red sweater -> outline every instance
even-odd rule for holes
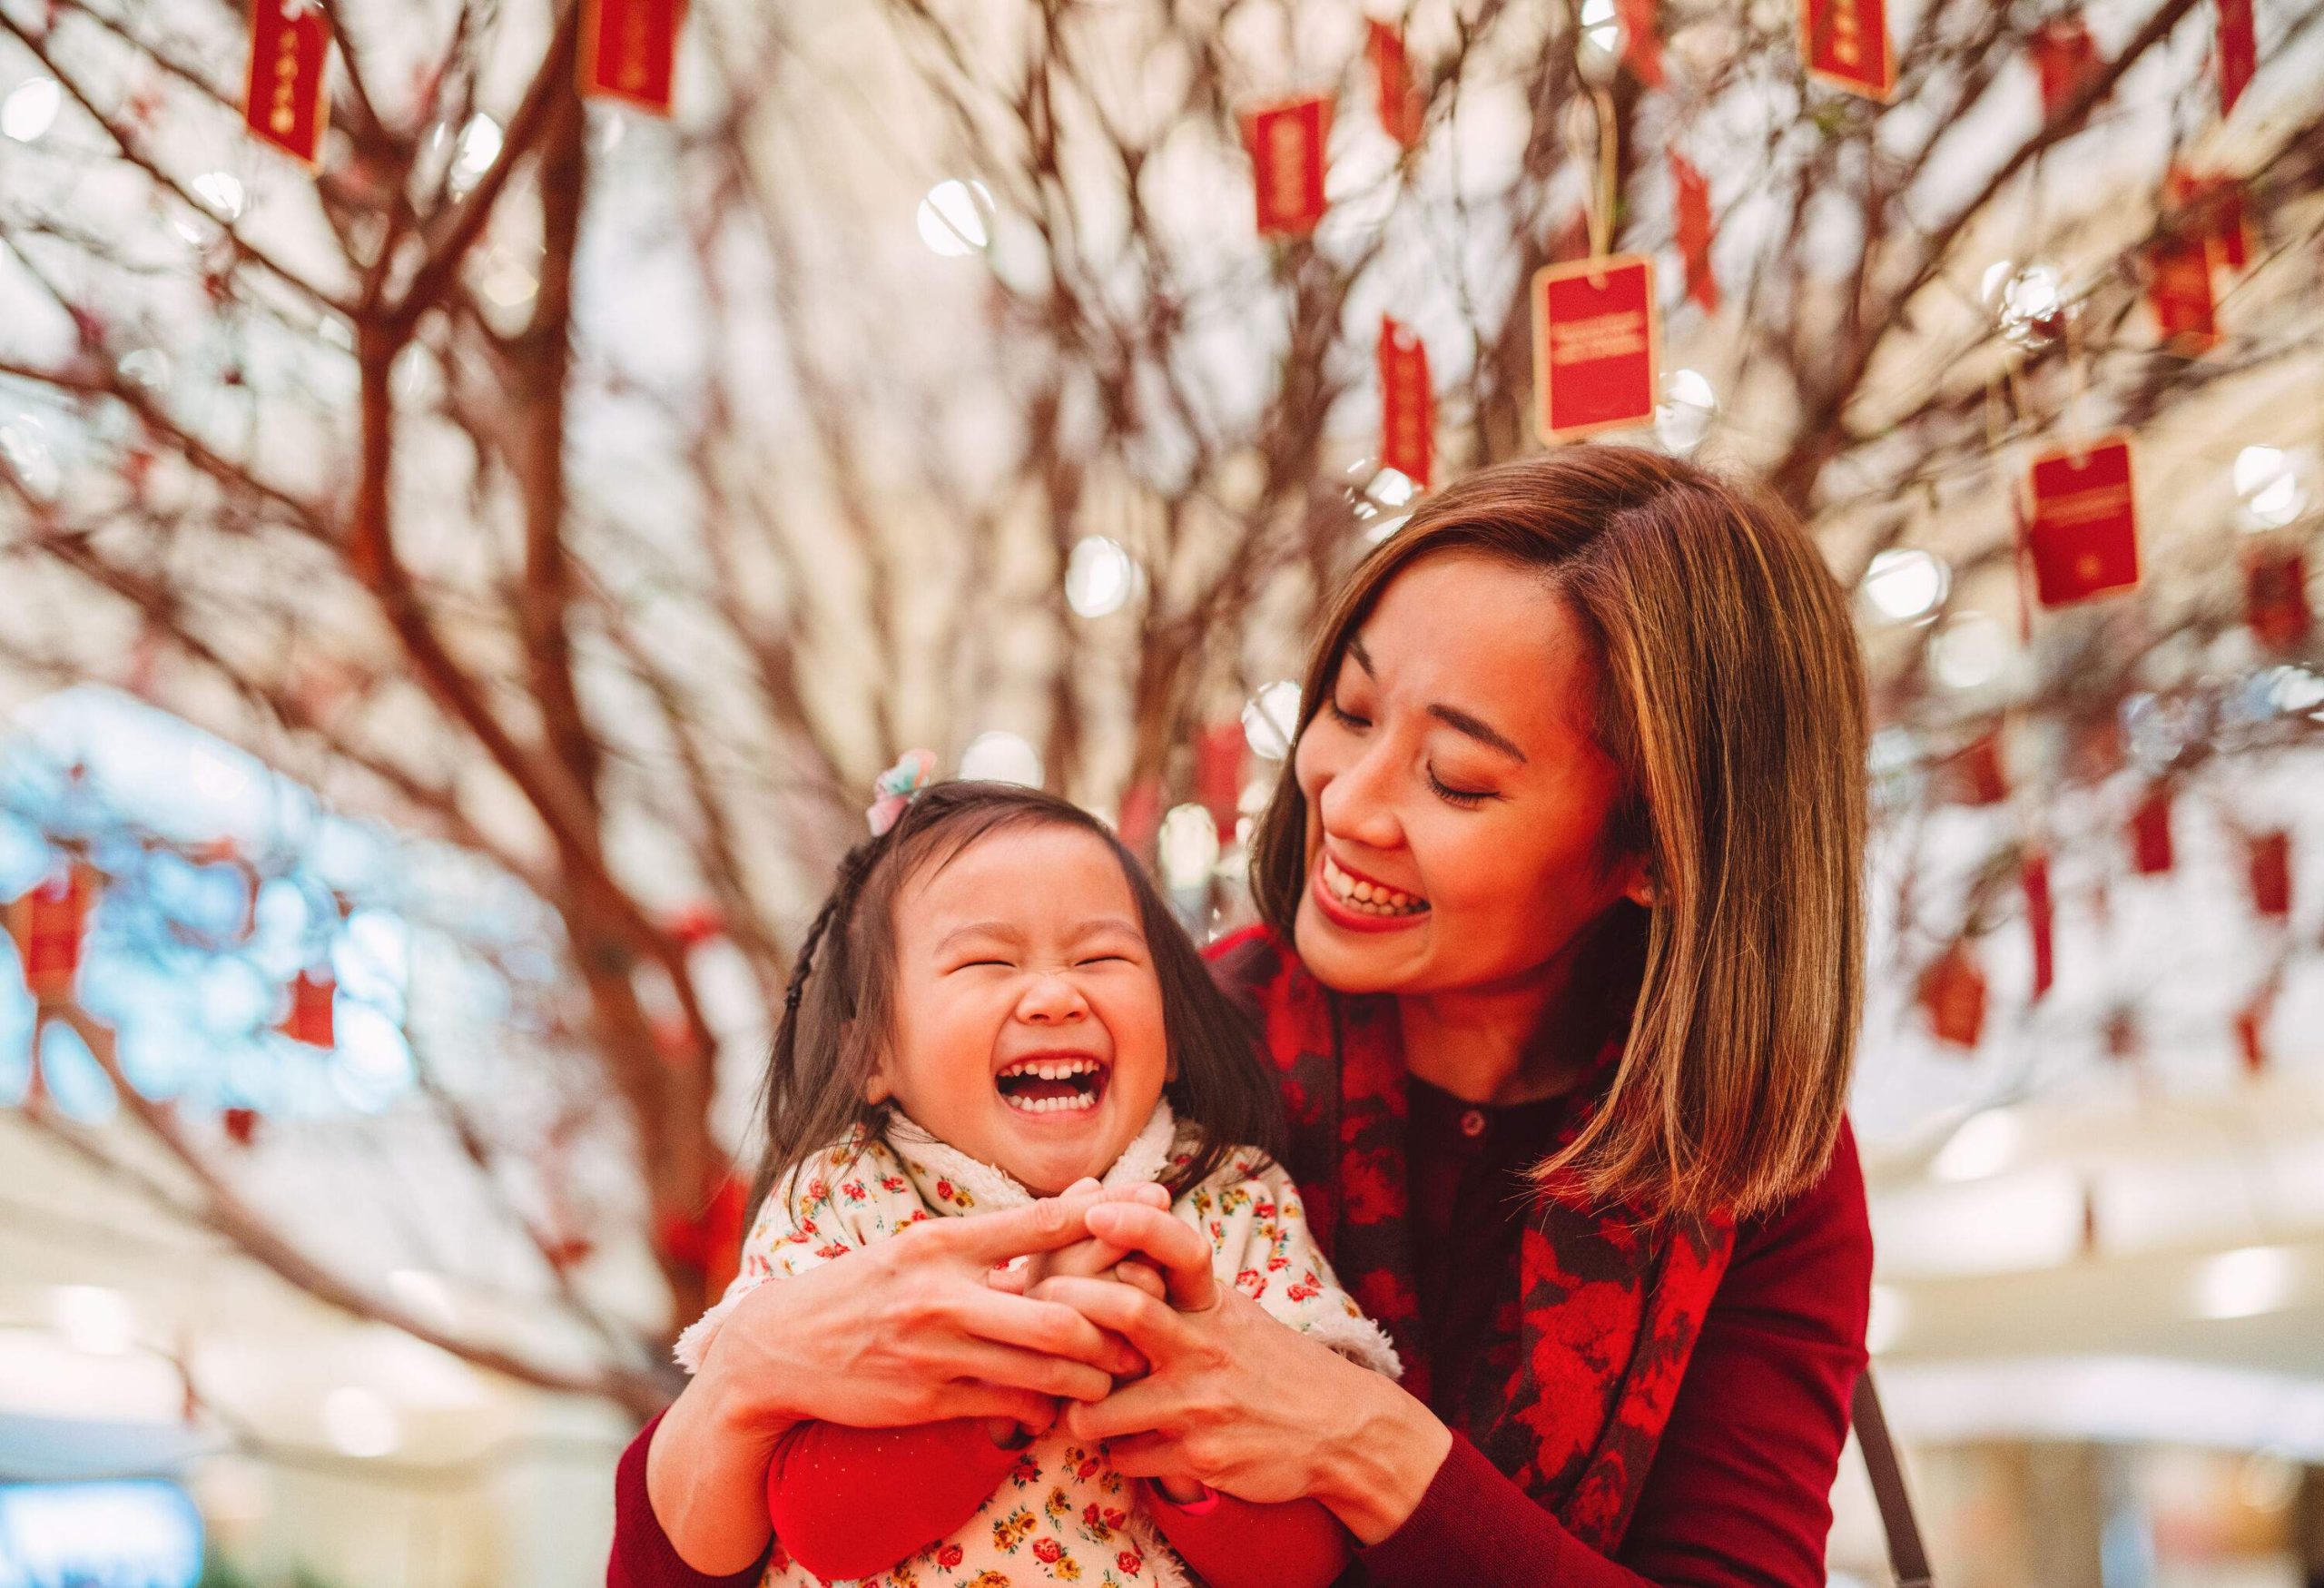
[[[1454,1581],[1473,1588],[1822,1588],[1831,1484],[1846,1435],[1848,1399],[1860,1367],[1872,1256],[1863,1184],[1852,1138],[1846,1137],[1823,1180],[1788,1206],[1739,1225],[1733,1257],[1709,1311],[1638,1509],[1615,1560],[1586,1548],[1462,1437],[1463,1365],[1496,1350],[1503,1294],[1514,1284],[1516,1207],[1502,1193],[1508,1173],[1554,1119],[1541,1105],[1473,1109],[1418,1082],[1413,1086],[1409,1169],[1416,1232],[1444,1258],[1423,1266],[1434,1408],[1456,1432],[1452,1449],[1414,1512],[1396,1533],[1355,1557],[1373,1588],[1423,1588]],[[692,1571],[675,1554],[651,1510],[644,1477],[651,1423],[625,1453],[615,1482],[616,1526],[607,1588],[748,1588],[763,1567],[720,1579]]]

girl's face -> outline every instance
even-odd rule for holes
[[[1630,860],[1607,874],[1600,862],[1601,833],[1621,790],[1619,772],[1591,735],[1598,662],[1573,616],[1540,575],[1479,554],[1453,551],[1430,556],[1394,577],[1347,647],[1330,691],[1299,741],[1294,768],[1306,804],[1307,883],[1295,922],[1300,958],[1325,984],[1345,991],[1411,993],[1498,990],[1527,981],[1617,898],[1648,899],[1643,864]]]
[[[1169,1077],[1161,989],[1133,894],[1112,850],[1094,834],[1058,824],[1015,826],[985,835],[946,863],[925,864],[900,887],[894,911],[897,958],[893,1041],[879,1060],[868,1095],[874,1104],[890,1099],[938,1139],[1005,1171],[1038,1195],[1053,1195],[1084,1176],[1102,1176],[1147,1120]]]

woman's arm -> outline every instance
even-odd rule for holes
[[[1118,1338],[1108,1338],[1069,1307],[997,1291],[985,1278],[996,1263],[1069,1244],[1087,1234],[1082,1217],[1097,1198],[1093,1190],[980,1218],[930,1220],[816,1269],[750,1291],[724,1323],[697,1373],[650,1436],[643,1472],[650,1512],[678,1559],[712,1578],[742,1571],[764,1553],[771,1532],[763,1489],[776,1444],[793,1425],[811,1418],[861,1426],[891,1426],[959,1417],[1011,1417],[1031,1427],[1047,1424],[1059,1396],[1092,1401],[1144,1363]]]
[[[1068,1301],[1154,1360],[1154,1373],[1097,1405],[1069,1406],[1065,1420],[1078,1435],[1108,1437],[1117,1465],[1128,1473],[1168,1473],[1254,1499],[1311,1494],[1331,1507],[1366,1547],[1358,1555],[1375,1588],[1417,1588],[1455,1579],[1482,1588],[1642,1588],[1683,1583],[1692,1588],[1821,1588],[1830,1488],[1845,1438],[1848,1400],[1860,1366],[1872,1251],[1854,1141],[1845,1134],[1832,1165],[1817,1186],[1776,1215],[1747,1224],[1708,1317],[1628,1536],[1616,1561],[1586,1547],[1481,1455],[1393,1385],[1268,1322],[1273,1336],[1237,1329],[1235,1300],[1183,1313],[1137,1306],[1146,1298],[1054,1281],[1041,1292]],[[1128,1208],[1094,1216],[1092,1233],[1151,1254],[1172,1277],[1174,1297],[1199,1288],[1176,1264],[1170,1230]]]

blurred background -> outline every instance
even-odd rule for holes
[[[768,1007],[877,770],[924,743],[953,771],[1048,785],[1115,819],[1202,934],[1246,920],[1243,837],[1281,763],[1317,597],[1446,477],[1538,446],[1531,279],[1540,267],[1617,251],[1653,261],[1661,359],[1626,440],[1762,476],[1807,518],[1857,607],[1876,706],[1874,984],[1855,1096],[1880,1257],[1871,1341],[1943,1582],[2034,1588],[2317,1588],[2324,1570],[2324,686],[2306,559],[2324,487],[2324,5],[2296,0],[863,0],[843,6],[627,0],[0,0],[0,1584],[576,1584],[603,1572],[614,1456],[675,1388],[667,1343],[732,1268]],[[1835,1583],[1888,1582],[1868,1489],[1851,1455],[1830,1553]],[[2135,502],[2061,503],[2033,487],[2128,439]]]

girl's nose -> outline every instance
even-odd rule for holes
[[[1039,975],[1019,1001],[1018,1017],[1029,1023],[1040,1024],[1069,1023],[1086,1017],[1089,1011],[1087,1001],[1070,979],[1060,974]]]

